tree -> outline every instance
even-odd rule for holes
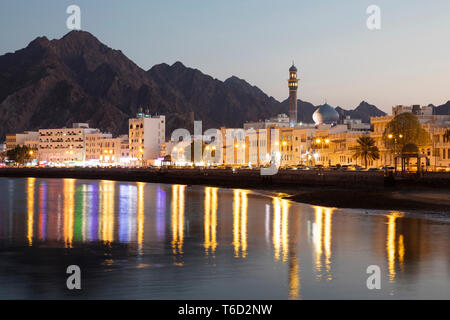
[[[368,160],[374,160],[379,159],[379,150],[377,146],[375,144],[375,140],[372,138],[368,136],[360,136],[357,141],[358,145],[355,148],[355,153],[353,154],[353,158],[356,159],[360,158],[364,159],[365,167],[366,169],[367,167]]]
[[[423,129],[416,115],[406,112],[407,113],[402,113],[394,117],[387,125],[383,134],[383,138],[386,148],[390,150],[394,153],[399,153],[405,145],[410,143],[415,144],[418,146],[424,146],[430,143],[430,137],[427,131]]]
[[[8,160],[11,160],[17,162],[15,163],[23,164],[33,159],[36,152],[36,151],[26,146],[22,146],[18,145],[15,148],[7,151],[7,156]]]

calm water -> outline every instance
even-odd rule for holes
[[[432,220],[401,212],[387,212],[328,208],[295,203],[275,197],[268,197],[246,190],[230,190],[207,187],[124,182],[59,179],[2,179],[0,185],[0,298],[60,298],[243,299],[425,298],[450,299],[450,221],[444,217]],[[82,291],[74,292],[66,289],[66,267],[73,264],[79,265],[82,272]],[[381,290],[368,290],[366,268],[370,265],[378,265],[381,270]]]

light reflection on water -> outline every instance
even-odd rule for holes
[[[72,297],[60,285],[61,278],[51,276],[56,272],[63,274],[67,263],[79,264],[86,273],[84,297],[101,298],[272,298],[276,299],[327,298],[450,298],[448,282],[450,278],[450,248],[449,223],[407,217],[403,212],[388,212],[369,216],[361,210],[344,210],[293,203],[279,197],[265,197],[246,190],[229,190],[210,187],[123,182],[64,179],[29,179],[0,179],[0,239],[0,284],[8,286],[12,290],[0,293],[0,297]],[[374,292],[366,288],[366,267],[373,264],[379,265],[383,272],[382,290]],[[30,278],[30,269],[41,276]]]

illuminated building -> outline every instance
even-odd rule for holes
[[[72,128],[48,129],[43,129],[39,130],[39,161],[48,163],[63,164],[70,164],[83,163],[86,159],[85,144],[86,134],[99,133],[98,129],[89,128],[88,124],[82,123],[74,123]]]
[[[15,148],[17,146],[22,146],[27,145],[27,141],[28,142],[34,141],[35,142],[39,140],[39,132],[30,131],[26,131],[22,133],[12,134],[6,134],[6,150],[10,150]]]
[[[293,63],[289,70],[289,78],[288,82],[289,94],[289,123],[290,127],[294,127],[297,126],[297,95],[298,85],[297,72],[297,68],[296,68]]]
[[[407,106],[399,105],[392,107],[392,115],[373,117],[370,120],[373,130],[370,135],[375,141],[377,146],[380,151],[380,158],[372,163],[374,167],[379,167],[385,165],[394,165],[394,153],[387,149],[383,140],[383,134],[389,122],[393,120],[396,115],[408,112],[416,115],[420,124],[430,134],[430,144],[427,146],[420,146],[420,153],[429,158],[431,168],[450,168],[450,140],[445,137],[445,133],[450,127],[450,115],[434,115],[433,110],[431,106],[426,106],[420,107],[419,105]]]
[[[98,133],[88,134],[86,136],[86,162],[94,164],[120,164],[121,162],[129,157],[129,151],[124,149],[125,147],[128,149],[128,136],[124,135],[113,139],[111,134],[96,132]]]
[[[146,113],[139,112],[136,118],[129,119],[129,140],[130,156],[136,164],[149,164],[160,156],[161,148],[162,143],[165,141],[165,116],[152,116]]]

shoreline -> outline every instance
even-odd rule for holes
[[[277,196],[296,202],[329,207],[359,209],[420,211],[430,213],[441,213],[450,214],[450,190],[445,183],[438,188],[416,184],[402,184],[395,186],[384,186],[384,177],[377,174],[358,173],[350,172],[339,173],[336,180],[325,180],[323,176],[334,176],[332,172],[321,173],[309,172],[282,172],[270,178],[259,176],[259,172],[250,170],[234,174],[217,170],[208,170],[202,171],[197,169],[185,170],[170,169],[166,171],[158,170],[112,168],[108,169],[64,168],[0,168],[0,177],[11,178],[24,178],[28,177],[45,178],[68,178],[98,180],[137,181],[156,183],[196,185],[212,186],[224,188],[237,188],[250,189],[256,192],[272,196]]]

